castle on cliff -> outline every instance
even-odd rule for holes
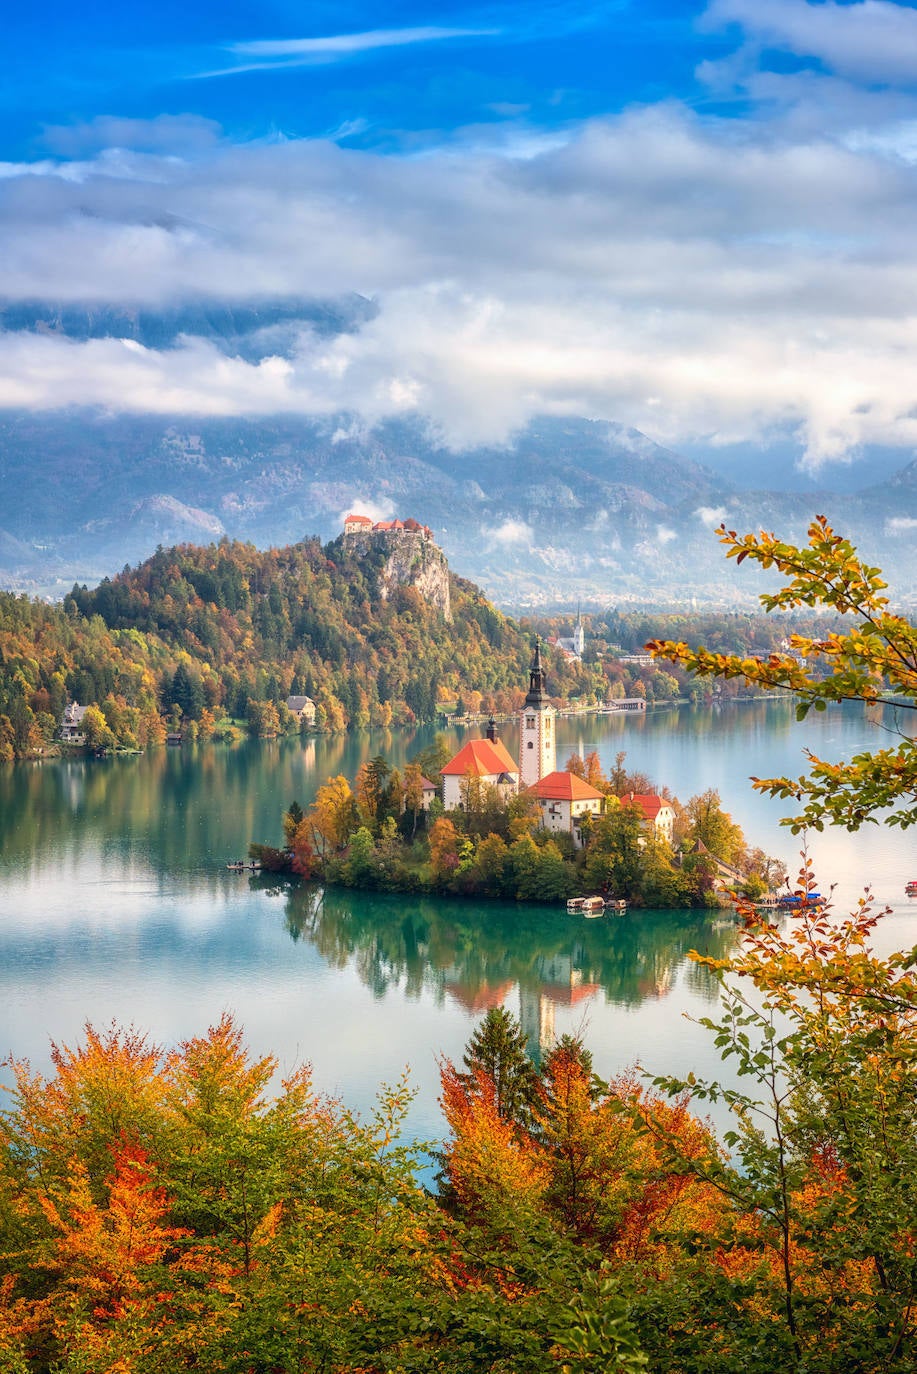
[[[432,530],[413,518],[374,522],[368,516],[352,513],[345,518],[342,540],[345,553],[357,558],[365,558],[372,554],[381,554],[384,559],[375,579],[379,597],[384,601],[399,587],[412,586],[422,598],[441,612],[447,621],[451,620],[449,574],[445,555],[434,541]]]
[[[368,516],[351,513],[346,516],[344,523],[345,543],[347,536],[364,536],[372,534],[402,534],[419,535],[422,539],[432,542],[433,536],[431,529],[412,518],[403,521],[399,520],[373,522]]]

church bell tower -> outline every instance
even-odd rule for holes
[[[530,685],[521,714],[519,788],[531,787],[556,769],[555,728],[555,711],[545,692],[540,637],[536,637],[530,671]]]

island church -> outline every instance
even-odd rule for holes
[[[529,689],[520,715],[520,750],[517,762],[498,737],[495,721],[491,718],[484,739],[467,741],[458,752],[443,768],[443,805],[447,811],[462,806],[462,785],[468,778],[476,778],[482,785],[493,785],[505,800],[522,790],[530,789],[540,803],[545,828],[556,832],[563,830],[573,835],[575,842],[580,843],[579,820],[585,812],[596,816],[602,811],[603,794],[582,779],[556,768],[556,713],[546,693],[540,638],[536,637],[530,671]]]

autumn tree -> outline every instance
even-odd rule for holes
[[[446,817],[441,817],[434,821],[428,833],[430,862],[434,879],[441,884],[447,883],[457,869],[459,861],[459,837],[455,825]]]
[[[678,1095],[689,1089],[695,1101],[721,1101],[734,1113],[735,1125],[724,1137],[733,1157],[728,1164],[717,1153],[696,1156],[688,1169],[717,1189],[731,1214],[732,1258],[722,1260],[714,1286],[742,1311],[743,1368],[803,1368],[827,1374],[839,1369],[905,1371],[917,1361],[917,1328],[912,1317],[917,1285],[911,1221],[917,1210],[917,1105],[912,1068],[917,1036],[917,951],[881,958],[871,951],[872,934],[881,916],[867,895],[849,917],[839,917],[822,905],[804,901],[788,927],[764,922],[751,906],[741,908],[746,928],[738,952],[724,959],[691,956],[714,972],[720,982],[723,1011],[718,1019],[705,1019],[724,1058],[734,1058],[743,1088],[728,1088],[714,1081],[659,1079],[658,1085]],[[771,1332],[768,1358],[752,1354],[765,1328]],[[805,896],[814,890],[814,877],[805,866],[798,885]]]
[[[404,811],[411,821],[411,838],[416,837],[418,819],[423,808],[424,797],[423,790],[424,775],[418,762],[407,763],[404,770],[403,799]]]
[[[716,789],[711,788],[689,799],[684,808],[686,822],[685,843],[689,846],[700,843],[715,857],[730,865],[738,865],[745,853],[745,840],[742,830],[722,807],[720,795]]]
[[[287,845],[291,845],[296,832],[304,818],[304,813],[298,801],[294,799],[282,818],[282,827]]]
[[[378,825],[381,819],[381,813],[386,794],[386,782],[391,772],[391,767],[380,754],[371,760],[361,764],[357,772],[355,789],[356,803],[364,823],[372,829]]]
[[[318,788],[315,800],[306,818],[311,833],[313,850],[322,857],[342,851],[346,845],[349,837],[358,824],[358,814],[356,802],[347,779],[341,774]]]
[[[917,627],[891,610],[879,570],[862,562],[852,544],[836,533],[822,515],[809,525],[807,545],[798,546],[779,541],[772,532],[740,536],[721,525],[718,536],[738,565],[749,558],[763,569],[780,572],[786,583],[779,591],[759,596],[766,612],[804,607],[835,613],[852,623],[850,628],[819,635],[792,633],[786,648],[758,657],[691,649],[682,641],[654,640],[645,646],[657,656],[680,664],[695,674],[742,680],[759,688],[791,694],[797,701],[797,718],[804,719],[810,710],[824,711],[831,702],[859,701],[883,710],[883,724],[900,736],[897,744],[833,764],[806,750],[810,771],[796,778],[751,779],[755,788],[776,797],[792,799],[803,808],[786,821],[795,832],[807,826],[820,830],[827,822],[856,831],[862,824],[883,822],[904,828],[917,822],[917,742],[900,722],[917,707]]]

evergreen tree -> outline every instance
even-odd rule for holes
[[[461,1077],[473,1090],[477,1073],[484,1072],[494,1084],[497,1109],[501,1117],[525,1129],[531,1122],[533,1109],[539,1101],[537,1072],[527,1052],[527,1039],[517,1019],[503,1007],[492,1007],[469,1039],[462,1059],[468,1073]]]

